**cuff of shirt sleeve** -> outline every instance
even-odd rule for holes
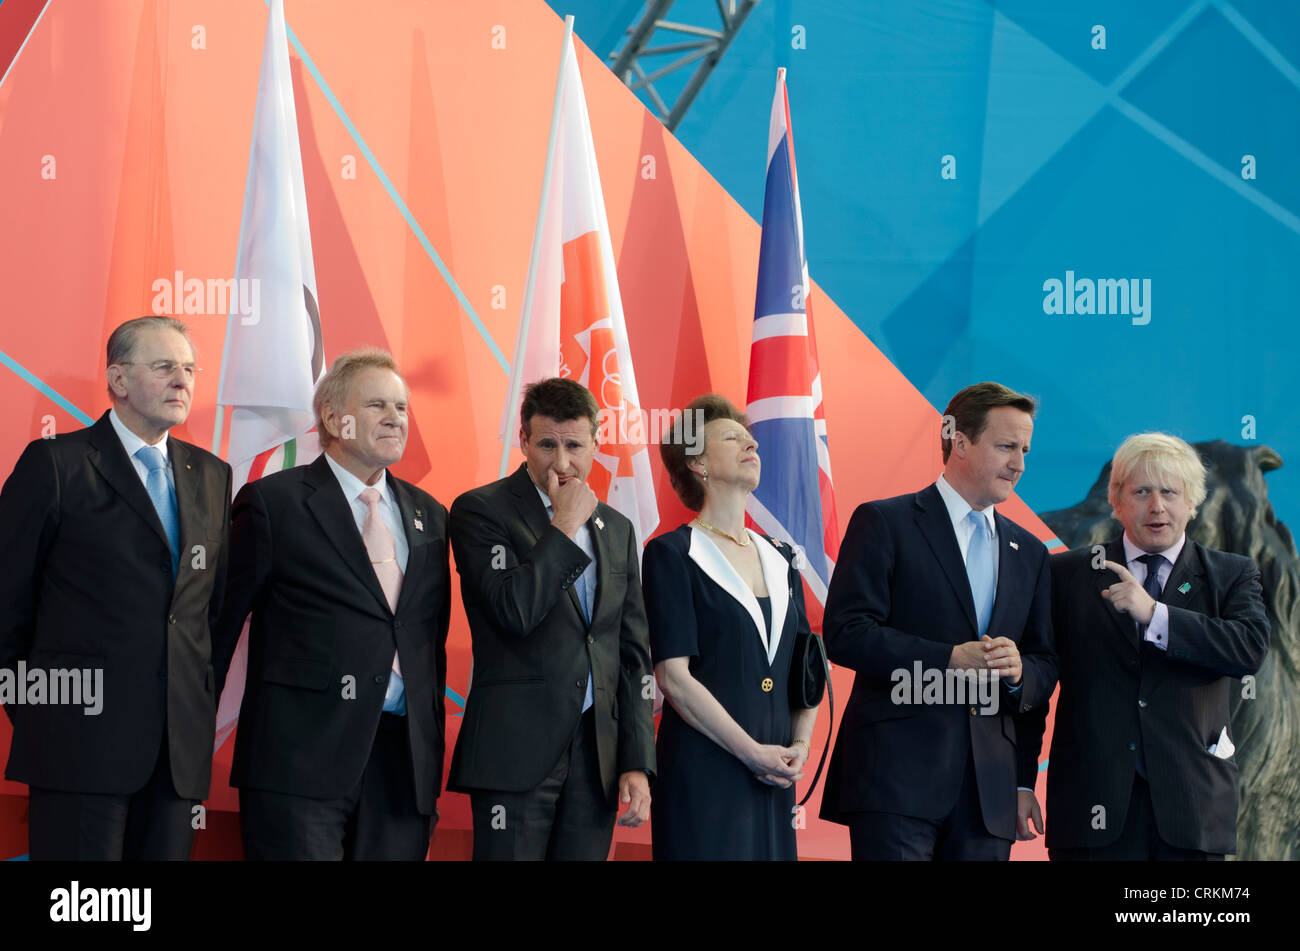
[[[1160,649],[1167,651],[1169,638],[1169,620],[1168,607],[1165,603],[1156,602],[1151,622],[1147,627],[1145,635],[1145,640],[1150,642]]]

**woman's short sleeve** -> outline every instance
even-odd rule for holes
[[[698,655],[698,633],[691,576],[693,570],[682,552],[666,536],[651,540],[646,546],[643,556],[643,591],[648,620],[652,662],[656,664],[672,657],[693,657]]]

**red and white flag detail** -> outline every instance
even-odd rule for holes
[[[659,519],[649,457],[647,423],[639,401],[604,202],[581,78],[571,35],[564,46],[551,167],[538,234],[531,300],[525,298],[521,313],[526,316],[516,343],[510,394],[520,393],[522,384],[553,376],[572,378],[592,391],[600,411],[599,447],[589,481],[596,495],[630,519],[642,546],[657,527]],[[502,418],[501,439],[513,442],[517,436],[520,398],[509,400]]]

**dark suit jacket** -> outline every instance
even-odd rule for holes
[[[588,523],[598,565],[592,624],[586,624],[572,586],[590,561],[579,545],[549,523],[544,506],[523,464],[509,477],[465,493],[454,501],[451,512],[451,537],[472,639],[474,663],[472,687],[452,762],[448,789],[526,791],[538,786],[556,764],[578,724],[590,668],[601,782],[615,809],[618,775],[627,770],[654,770],[653,673],[649,658],[648,631],[639,578],[637,538],[628,519],[601,502]]]
[[[446,642],[451,608],[446,509],[427,493],[389,473],[385,476],[400,510],[409,552],[396,612],[390,610],[343,491],[323,455],[309,465],[272,474],[245,485],[235,500],[231,537],[230,577],[218,634],[221,650],[219,671],[223,680],[245,618],[251,613],[247,678],[230,777],[234,786],[320,799],[347,796],[362,776],[379,723],[395,649],[399,654],[406,695],[408,729],[419,811],[432,816],[441,785],[445,730]]]
[[[1267,649],[1269,630],[1258,571],[1250,558],[1206,548],[1187,539],[1159,599],[1170,607],[1167,652],[1140,640],[1135,620],[1115,610],[1099,593],[1119,580],[1110,569],[1094,569],[1092,549],[1083,547],[1051,558],[1055,639],[1060,658],[1060,687],[1047,780],[1047,846],[1061,848],[1094,848],[1112,844],[1122,832],[1133,784],[1137,744],[1141,742],[1158,830],[1163,840],[1176,847],[1225,854],[1236,851],[1238,768],[1234,757],[1219,759],[1207,751],[1230,721],[1230,697],[1240,686],[1238,679],[1259,669]],[[1047,711],[1045,706],[1030,717],[1021,752],[1022,782],[1035,776]],[[1105,558],[1123,565],[1126,560],[1121,537],[1107,544]],[[1097,805],[1104,808],[1104,827],[1098,819]]]
[[[92,427],[29,443],[0,493],[0,538],[4,539],[3,565],[0,569],[0,668],[14,669],[20,658],[31,668],[103,668],[102,713],[86,716],[81,705],[16,705],[6,707],[15,731],[5,777],[41,788],[82,793],[125,794],[140,790],[149,779],[165,739],[176,793],[187,799],[205,799],[209,788],[216,711],[210,628],[220,608],[226,568],[231,486],[231,467],[206,451],[170,436],[167,441],[178,506],[180,562],[174,582],[170,549],[161,521],[106,412]]]
[[[842,823],[852,811],[878,811],[934,820],[948,814],[960,793],[969,750],[974,757],[982,816],[989,834],[1014,840],[1016,820],[1016,719],[1022,711],[1045,704],[1056,684],[1056,662],[1052,647],[1048,555],[1042,543],[1018,525],[995,512],[999,554],[998,587],[987,633],[1016,641],[1022,657],[1021,689],[1014,695],[999,685],[998,713],[986,715],[976,706],[948,704],[901,704],[892,701],[894,670],[913,671],[918,660],[924,669],[945,670],[954,645],[978,639],[975,608],[965,567],[946,506],[935,484],[917,493],[859,505],[850,522],[828,593],[823,627],[829,660],[857,671],[828,772],[821,817]]]

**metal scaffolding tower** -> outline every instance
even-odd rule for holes
[[[608,55],[612,69],[634,93],[644,89],[660,119],[670,131],[674,131],[706,80],[734,38],[758,0],[714,0],[723,25],[720,29],[665,20],[664,16],[676,0],[648,0],[639,20],[626,30],[622,47]],[[669,107],[654,86],[654,81],[697,62],[694,71],[674,103]],[[689,36],[695,39],[654,47],[647,45],[658,31]],[[676,59],[647,73],[642,62],[649,58],[673,53],[683,54]]]

